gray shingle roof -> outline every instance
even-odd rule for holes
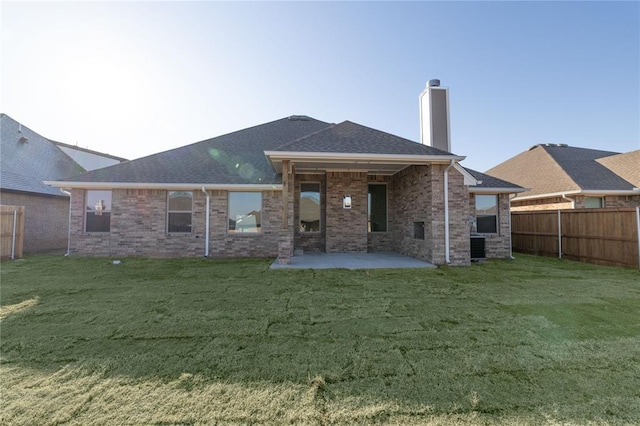
[[[348,121],[339,123],[278,147],[273,151],[340,153],[387,154],[410,155],[453,155],[450,153],[381,131]]]
[[[572,179],[582,190],[632,190],[634,186],[595,160],[617,154],[619,153],[613,152],[558,145],[540,145]]]
[[[236,184],[281,184],[281,176],[275,173],[264,154],[264,150],[271,150],[288,142],[330,126],[327,123],[304,116],[292,116],[192,144],[171,150],[64,179],[64,181],[81,182],[154,183]]]
[[[0,144],[1,148],[0,181],[0,187],[5,190],[9,190],[56,196],[64,196],[59,189],[45,185],[42,180],[58,180],[81,172],[85,170],[80,166],[49,140],[14,120],[6,114],[0,114]]]
[[[135,160],[78,175],[63,180],[73,182],[153,183],[188,184],[281,184],[281,175],[275,172],[264,153],[268,151],[387,154],[430,155],[452,155],[446,152],[396,136],[347,121],[337,125],[324,122],[305,116],[293,116],[278,120]]]
[[[596,160],[618,154],[614,152],[551,144],[541,144],[533,147],[488,170],[488,174],[531,189],[525,196],[532,196],[573,191],[588,190],[605,191],[632,190],[633,185]]]
[[[465,168],[474,178],[482,182],[478,185],[473,185],[472,188],[490,188],[509,189],[520,190],[525,189],[518,185],[512,183],[481,172],[467,168]]]

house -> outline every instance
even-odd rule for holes
[[[44,184],[43,181],[62,179],[88,170],[64,152],[54,143],[5,114],[0,114],[1,165],[0,170],[0,205],[25,206],[24,251],[28,253],[42,252],[66,248],[68,240],[69,196],[56,188]],[[115,157],[93,152],[93,155],[111,159]]]
[[[448,91],[432,80],[421,97],[423,143],[419,143],[349,121],[333,124],[302,115],[291,116],[139,159],[47,183],[71,191],[71,252],[83,255],[116,256],[142,255],[147,256],[276,257],[282,263],[289,263],[294,251],[322,251],[330,253],[364,253],[374,251],[392,251],[439,264],[465,265],[470,263],[470,237],[472,232],[486,233],[486,253],[495,257],[510,257],[509,195],[525,189],[466,169],[459,164],[465,157],[450,153],[448,113]]]
[[[622,154],[614,152],[567,146],[563,144],[539,144],[486,171],[491,175],[531,189],[523,194],[519,194],[510,201],[512,211],[612,207],[632,207],[640,204],[640,150]]]

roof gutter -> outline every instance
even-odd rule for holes
[[[204,187],[207,190],[247,191],[267,191],[269,190],[278,191],[282,190],[282,184],[214,184],[192,183],[147,183],[125,182],[78,182],[56,181],[44,181],[44,184],[60,188],[100,189],[150,189],[173,190],[199,190]]]
[[[575,209],[576,202],[575,198],[569,198],[566,194],[562,194],[562,198],[566,200],[571,202],[571,208],[574,209]]]
[[[465,156],[457,156],[452,154],[446,155],[422,155],[400,154],[383,154],[361,153],[343,153],[321,152],[306,152],[284,151],[264,151],[265,156],[277,160],[289,159],[302,160],[311,160],[316,161],[320,160],[331,161],[356,162],[376,164],[400,164],[411,163],[413,164],[426,162],[446,164],[451,160],[461,161],[465,159]]]
[[[613,195],[625,195],[629,196],[634,195],[640,195],[640,188],[634,188],[630,190],[584,190],[580,189],[576,190],[559,192],[539,194],[535,195],[530,195],[522,197],[518,196],[515,200],[516,201],[546,198],[553,197],[560,197],[572,195],[600,196]]]
[[[515,194],[524,192],[529,190],[529,188],[521,188],[489,187],[469,187],[469,192],[477,194]]]

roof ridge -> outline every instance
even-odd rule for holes
[[[329,125],[323,128],[313,132],[306,135],[285,143],[274,148],[274,150],[279,150],[284,147],[309,138],[320,133],[335,127],[338,125],[334,123],[329,123]]]
[[[574,184],[577,189],[583,189],[568,172],[564,168],[550,152],[546,149],[544,149],[549,147],[543,145],[539,145],[537,146],[541,147],[546,156],[548,156],[552,163],[553,167],[557,167],[563,175],[564,174],[570,181],[570,182]]]

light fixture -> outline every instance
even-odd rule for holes
[[[346,209],[351,209],[352,205],[352,199],[350,195],[345,195],[343,198],[343,208]]]

